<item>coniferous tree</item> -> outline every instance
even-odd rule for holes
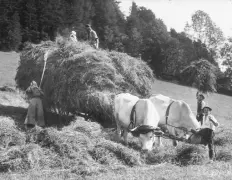
[[[16,0],[6,1],[8,0],[1,0],[0,3],[0,45],[0,49],[5,50],[17,50],[18,47],[20,43],[21,39],[20,25],[18,13],[18,6],[19,2]]]
[[[11,19],[8,30],[8,35],[9,45],[9,49],[14,50],[18,50],[18,48],[21,43],[22,36],[21,35],[21,31],[19,19],[19,16],[17,12],[15,12],[12,17],[12,21]]]

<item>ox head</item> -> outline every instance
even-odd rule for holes
[[[152,150],[153,146],[153,144],[155,141],[155,136],[162,136],[163,134],[163,133],[160,129],[160,128],[147,125],[141,125],[129,131],[131,132],[133,136],[138,137],[140,141],[142,150],[148,150],[148,151]]]

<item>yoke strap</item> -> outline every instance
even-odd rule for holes
[[[173,103],[175,102],[173,101],[172,101],[167,108],[165,115],[166,119],[166,124],[168,124],[168,120],[170,108]]]
[[[137,104],[139,100],[138,100],[132,108],[130,115],[130,123],[128,127],[128,131],[130,128],[131,125],[131,129],[135,128],[136,122],[136,118],[135,109]]]

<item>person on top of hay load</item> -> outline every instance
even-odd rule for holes
[[[86,26],[88,34],[88,41],[89,41],[91,46],[92,46],[96,49],[98,49],[99,45],[99,39],[96,33],[91,27],[88,23]]]
[[[70,39],[74,42],[77,42],[76,33],[75,31],[72,31],[70,35]]]
[[[26,90],[26,93],[29,99],[29,105],[26,118],[24,123],[26,130],[28,130],[34,128],[37,124],[37,126],[44,127],[45,125],[44,114],[42,101],[43,93],[41,89],[40,89],[35,81],[32,81],[30,85]]]
[[[197,100],[197,115],[196,117],[198,121],[199,122],[201,123],[202,126],[203,111],[203,109],[205,105],[204,99],[205,99],[204,95],[198,92],[197,92],[196,96]]]

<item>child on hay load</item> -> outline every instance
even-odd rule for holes
[[[196,118],[201,124],[202,126],[203,111],[203,109],[205,105],[204,99],[205,99],[204,95],[198,92],[197,92],[196,96],[197,100],[197,114]]]
[[[77,42],[76,33],[75,31],[72,31],[70,35],[70,39],[74,42]]]
[[[98,49],[99,43],[99,39],[96,33],[91,27],[88,23],[86,26],[88,34],[88,41],[89,41],[91,46],[92,46],[96,49]]]
[[[44,114],[42,100],[43,94],[42,90],[38,87],[36,82],[34,81],[33,80],[28,88],[27,87],[26,93],[29,99],[29,105],[26,118],[24,123],[25,125],[26,130],[33,128],[37,125],[41,127],[45,127]]]

